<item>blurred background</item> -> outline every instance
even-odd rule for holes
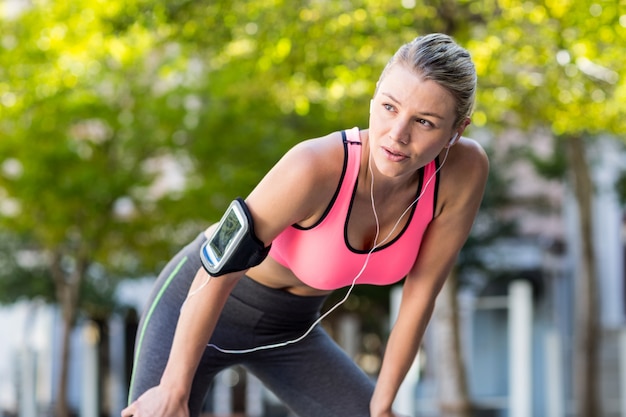
[[[421,350],[398,396],[396,408],[409,416],[588,417],[626,417],[626,286],[625,281],[626,201],[626,0],[401,0],[230,0],[1,0],[0,13],[0,416],[117,416],[126,403],[137,320],[156,274],[173,253],[219,216],[234,196],[245,196],[282,154],[298,141],[354,126],[367,127],[369,101],[382,67],[400,45],[428,32],[447,32],[472,53],[479,76],[477,107],[466,135],[477,139],[490,154],[491,174],[481,212],[454,271],[440,295]],[[362,286],[323,324],[374,379],[402,289]],[[274,397],[241,368],[221,373],[206,401],[206,415],[265,417],[290,416]]]

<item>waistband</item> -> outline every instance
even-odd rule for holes
[[[324,303],[328,296],[305,296],[295,295],[282,289],[275,289],[264,285],[244,275],[232,292],[231,296],[236,298],[250,306],[266,312],[284,315],[288,320],[295,319],[302,319],[318,315]]]

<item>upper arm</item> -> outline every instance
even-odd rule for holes
[[[324,137],[305,141],[298,144],[289,150],[265,176],[247,197],[246,202],[253,216],[255,223],[255,234],[267,245],[283,230],[287,227],[308,218],[319,211],[319,207],[329,203],[327,196],[332,194],[339,178],[342,166],[337,160],[342,146],[341,140],[337,138],[338,133],[334,133]]]

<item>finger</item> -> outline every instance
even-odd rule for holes
[[[133,403],[129,405],[129,406],[122,410],[121,415],[121,417],[132,417],[135,413],[135,404],[133,401]]]

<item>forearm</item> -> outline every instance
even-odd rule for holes
[[[178,321],[169,358],[160,382],[162,386],[166,387],[186,399],[188,398],[192,381],[201,357],[212,334],[224,305],[232,289],[243,273],[234,273],[210,279],[206,286],[192,296],[187,298]],[[190,295],[205,282],[209,274],[200,268],[195,277],[189,292]]]
[[[412,364],[417,352],[417,347],[412,343],[407,340],[400,341],[390,338],[384,357],[383,364],[380,371],[370,406],[372,417],[381,416],[392,409],[392,406],[400,386]]]
[[[395,325],[390,335],[385,352],[381,369],[370,405],[371,416],[375,417],[391,415],[389,414],[398,391],[414,361],[418,351],[425,328],[431,314],[429,310],[421,314],[421,319],[414,321],[407,321],[399,320]]]

